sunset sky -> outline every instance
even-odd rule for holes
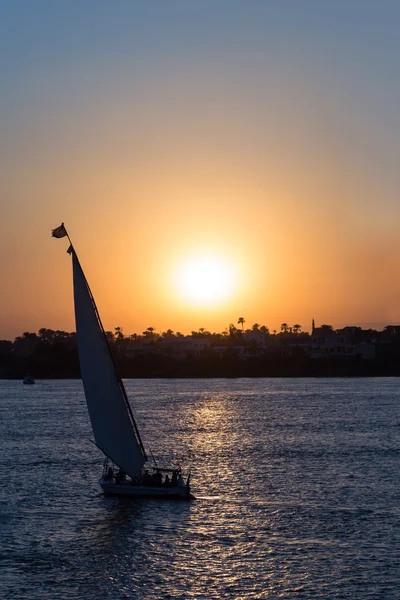
[[[51,239],[50,232],[64,220],[92,289],[106,330],[120,325],[127,335],[153,326],[158,333],[169,328],[186,333],[201,327],[220,332],[243,315],[248,326],[256,322],[278,330],[282,322],[299,323],[308,331],[312,322],[380,328],[400,321],[400,35],[400,2],[387,0],[278,0],[180,0],[55,2],[51,0],[2,2],[0,24],[0,144],[1,194],[0,247],[1,251],[0,340],[44,327],[74,331],[71,267],[66,239]]]

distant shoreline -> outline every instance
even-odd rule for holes
[[[297,333],[297,326],[293,326],[292,330],[272,335],[255,324],[251,330],[241,331],[232,325],[227,335],[210,333],[206,331],[192,332],[191,336],[178,336],[169,330],[158,337],[153,331],[140,339],[124,336],[118,327],[116,333],[106,332],[109,348],[113,356],[120,376],[127,379],[280,378],[400,377],[400,326],[388,326],[381,332],[351,327],[336,331],[330,326],[313,327],[313,334]],[[14,341],[0,340],[0,380],[21,380],[28,372],[34,379],[80,379],[80,369],[76,333],[41,329],[38,334],[26,332]]]
[[[239,378],[313,378],[364,377],[400,377],[400,362],[395,355],[389,359],[384,358],[368,360],[359,357],[315,359],[303,356],[299,357],[292,356],[280,357],[265,356],[241,360],[234,356],[193,358],[184,360],[175,360],[157,355],[148,355],[130,359],[124,357],[116,358],[118,372],[123,379],[197,379],[224,378],[228,379]],[[0,380],[22,380],[28,372],[35,380],[80,379],[80,370],[77,356],[63,357],[64,361],[55,355],[47,360],[43,357],[39,360],[26,360],[14,361],[0,365]]]
[[[400,378],[400,371],[396,372],[373,372],[360,374],[351,372],[333,373],[324,372],[319,374],[315,373],[293,374],[289,373],[285,374],[279,373],[266,375],[256,374],[215,374],[211,375],[207,374],[184,374],[180,375],[175,373],[168,375],[165,374],[161,375],[154,374],[130,376],[122,376],[122,380],[149,380],[153,379],[162,380],[185,379],[267,379],[334,379],[351,378],[355,379],[378,378]],[[67,375],[55,376],[50,375],[48,376],[33,376],[36,382],[44,381],[81,380],[80,376],[65,376]],[[0,377],[0,381],[22,381],[24,377]]]

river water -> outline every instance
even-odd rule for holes
[[[32,387],[16,381],[0,381],[0,451],[2,470],[0,481],[0,599],[9,600],[195,599],[395,599],[400,599],[400,379],[283,379],[131,380],[125,383],[144,441],[160,462],[182,461],[192,468],[192,490],[197,499],[191,502],[103,497],[97,482],[102,469],[102,456],[89,440],[92,436],[81,381],[39,381]]]

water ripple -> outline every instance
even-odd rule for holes
[[[95,447],[87,441],[91,433],[80,381],[42,381],[33,386],[22,386],[20,382],[0,382],[0,447],[4,476],[0,481],[0,597],[9,600],[190,599],[374,599],[397,600],[400,596],[399,554],[400,536],[398,495],[400,466],[400,387],[397,379],[363,380],[159,380],[127,381],[127,388],[144,438],[159,460],[183,460],[192,467],[193,490],[198,499],[190,503],[103,497],[97,483],[102,461]]]

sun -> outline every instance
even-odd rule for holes
[[[202,254],[192,256],[185,259],[179,266],[177,270],[177,285],[179,293],[188,301],[194,304],[203,305],[220,303],[230,298],[234,291],[236,279],[233,265],[219,256]]]

